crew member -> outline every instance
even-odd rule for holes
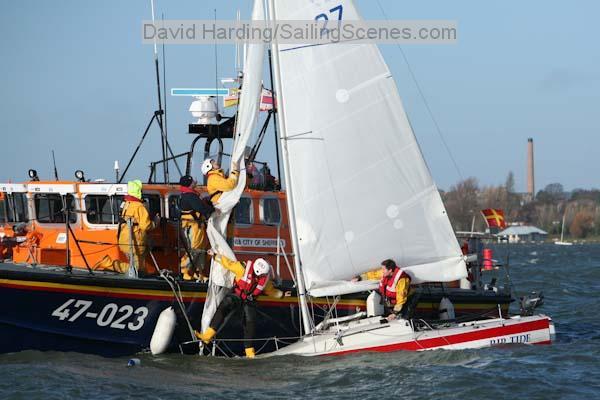
[[[133,253],[133,259],[129,259],[130,265],[134,265],[138,272],[147,273],[152,272],[153,269],[146,270],[146,266],[145,261],[150,249],[148,243],[148,232],[154,229],[158,223],[151,220],[148,212],[142,200],[142,182],[139,180],[128,181],[128,194],[124,197],[124,201],[121,206],[121,220],[118,232],[118,241],[120,250],[128,256]],[[131,228],[133,235],[130,235]]]
[[[205,159],[201,166],[201,171],[203,175],[207,176],[207,191],[213,204],[217,203],[222,193],[233,190],[236,187],[239,175],[237,162],[232,164],[232,170],[226,179],[225,175],[217,161],[210,159]]]
[[[255,351],[252,339],[254,339],[256,314],[256,298],[263,293],[273,297],[281,298],[284,294],[273,287],[269,279],[271,267],[267,261],[261,258],[244,263],[231,260],[222,255],[217,255],[210,249],[207,254],[215,257],[216,261],[235,274],[235,279],[233,289],[222,301],[216,311],[206,331],[202,333],[196,332],[196,336],[205,343],[210,342],[228,314],[242,308],[243,312],[244,342],[246,357],[251,358],[255,357]]]
[[[200,279],[204,277],[201,274],[205,264],[206,232],[206,220],[210,215],[211,210],[202,200],[199,194],[196,190],[196,182],[191,176],[185,175],[180,178],[180,193],[181,227],[186,240],[186,250],[181,260],[181,270],[184,280],[191,280],[195,278]]]
[[[379,291],[384,303],[384,310],[389,321],[393,320],[399,315],[403,318],[407,318],[408,314],[408,306],[407,301],[409,293],[411,279],[409,275],[396,265],[394,261],[390,259],[385,259],[381,264],[382,277],[379,286]]]

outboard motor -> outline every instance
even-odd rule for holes
[[[530,316],[534,315],[535,309],[540,306],[543,305],[544,297],[543,293],[541,291],[539,294],[535,291],[533,291],[528,295],[520,298],[520,316]]]
[[[441,301],[440,300],[439,311],[439,319],[442,320],[451,320],[455,319],[455,311],[454,307],[452,303],[447,297],[443,297]]]

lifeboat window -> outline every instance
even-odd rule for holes
[[[248,197],[241,197],[238,203],[235,208],[235,224],[253,224],[253,214],[252,199]]]
[[[63,197],[62,195],[58,194],[34,194],[34,202],[37,221],[40,223],[65,223],[64,204],[63,202],[65,199],[71,211],[75,209],[75,201],[73,195],[69,194]],[[77,220],[77,213],[70,213],[69,223],[75,223]]]
[[[175,221],[179,220],[178,219],[179,214],[178,205],[180,195],[176,194],[174,195],[170,195],[168,198],[168,208],[169,212],[168,216],[170,220]]]
[[[280,207],[278,198],[261,198],[261,217],[264,224],[276,225],[280,223],[281,219]]]
[[[117,224],[118,222],[120,211],[120,205],[123,200],[123,196],[92,195],[87,195],[85,199],[86,214],[88,223],[93,224]]]
[[[15,223],[18,222],[27,222],[28,217],[27,214],[27,199],[25,193],[16,193],[12,194],[4,194],[4,198],[0,202],[0,222],[4,223],[9,222]]]
[[[161,199],[160,195],[156,194],[151,194],[143,193],[142,198],[149,213],[151,219],[156,215],[162,216],[161,207]]]

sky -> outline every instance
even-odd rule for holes
[[[503,184],[510,170],[514,172],[517,191],[525,191],[527,137],[535,142],[536,191],[553,182],[561,182],[566,189],[600,187],[600,163],[597,158],[600,143],[600,33],[597,27],[600,4],[597,0],[558,1],[542,0],[489,2],[466,0],[378,0],[389,19],[448,19],[458,23],[458,43],[449,45],[402,45],[404,53],[416,78],[416,84],[397,45],[379,46],[393,75],[426,160],[439,187],[445,190],[462,178],[476,177],[482,186]],[[116,159],[124,169],[157,105],[152,46],[141,44],[141,20],[150,19],[149,0],[105,1],[70,0],[46,1],[4,1],[0,14],[0,133],[2,141],[2,164],[0,182],[26,180],[28,168],[35,168],[43,179],[53,178],[51,150],[55,151],[60,179],[70,179],[77,168],[85,171],[87,178],[114,179],[113,164]],[[215,82],[215,48],[204,45],[166,45],[166,87],[213,87]],[[169,19],[213,19],[215,8],[219,19],[234,19],[238,8],[248,19],[252,2],[248,0],[156,0],[157,14]],[[187,151],[193,137],[187,133],[187,124],[193,121],[188,109],[191,98],[167,96],[169,140],[175,153]],[[147,179],[149,162],[160,158],[159,130],[154,127],[144,143],[128,177]],[[218,47],[218,77],[222,78],[234,76],[234,45]],[[357,0],[357,6],[365,19],[386,19],[375,0]],[[273,135],[268,136],[258,157],[275,165]],[[418,84],[434,117],[432,118],[417,88]],[[434,118],[448,146],[449,152],[435,127]]]

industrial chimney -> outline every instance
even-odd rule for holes
[[[527,192],[529,196],[530,200],[533,200],[535,195],[534,174],[534,160],[533,139],[528,137],[527,160]]]

